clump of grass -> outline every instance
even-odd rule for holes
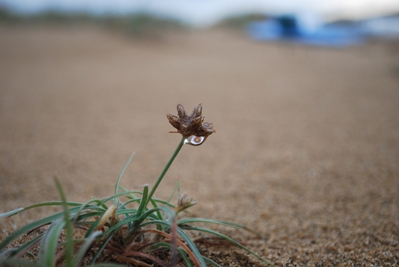
[[[158,17],[143,13],[139,13],[135,14],[115,17],[116,16],[105,16],[98,19],[99,24],[109,29],[123,33],[134,38],[152,37],[159,38],[163,36],[169,32],[179,32],[187,29],[187,26],[176,20],[171,19],[167,18]]]
[[[11,12],[5,8],[0,7],[0,23],[22,25],[57,25],[61,26],[86,25],[92,25],[97,26],[116,32],[120,33],[133,38],[152,38],[159,39],[171,32],[181,32],[187,29],[188,26],[177,20],[170,18],[156,16],[144,13],[137,13],[122,15],[92,15],[84,13],[68,13],[56,11],[50,11],[33,14],[25,14],[23,15]]]
[[[204,122],[201,105],[195,108],[191,116],[187,115],[183,107],[178,104],[178,116],[167,114],[170,122],[183,137],[153,186],[145,185],[141,191],[135,190],[128,190],[119,184],[125,170],[133,158],[133,153],[123,168],[116,182],[114,195],[101,199],[94,198],[84,203],[67,201],[65,193],[59,181],[55,177],[55,183],[61,199],[60,201],[45,202],[14,210],[0,215],[0,218],[8,217],[33,208],[41,207],[62,206],[62,211],[30,223],[9,235],[0,245],[0,266],[30,266],[51,267],[58,266],[75,267],[84,265],[89,266],[120,266],[129,264],[135,266],[194,266],[199,267],[214,266],[219,267],[220,265],[200,253],[195,240],[190,233],[194,232],[207,234],[224,240],[246,251],[265,263],[272,265],[267,261],[235,240],[217,231],[196,225],[200,223],[215,224],[248,230],[245,226],[233,223],[218,220],[202,218],[186,218],[178,219],[178,214],[195,205],[195,201],[185,194],[181,194],[178,185],[168,200],[157,199],[154,194],[172,163],[184,144],[199,145],[203,143],[209,135],[215,132],[211,123]],[[31,239],[15,249],[9,245],[23,235],[29,235]],[[173,205],[170,201],[178,188],[178,200],[177,205]],[[35,248],[37,252],[33,254]]]
[[[95,24],[100,18],[83,13],[67,13],[52,11],[41,12],[36,14],[21,14],[12,12],[5,8],[0,6],[0,23],[10,24],[33,25],[40,25],[45,24],[62,25],[85,24]]]
[[[15,20],[15,15],[11,14],[6,8],[0,6],[0,22],[13,21]]]

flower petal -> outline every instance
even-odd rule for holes
[[[194,118],[202,115],[202,106],[200,103],[198,106],[194,108],[192,114],[191,113],[191,118]]]
[[[175,128],[178,130],[180,129],[180,121],[178,117],[174,115],[170,114],[168,114],[166,115],[168,119],[170,124]]]
[[[184,108],[181,104],[178,104],[177,107],[178,116],[181,118],[183,118],[187,117],[187,114]]]

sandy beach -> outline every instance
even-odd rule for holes
[[[260,233],[262,238],[243,231],[221,229],[278,266],[398,266],[399,259],[399,45],[377,41],[354,47],[340,48],[312,47],[283,43],[254,42],[242,33],[219,30],[196,31],[170,34],[160,39],[135,39],[93,26],[3,26],[0,33],[0,213],[39,202],[59,199],[53,180],[56,176],[63,184],[69,200],[81,201],[113,195],[116,178],[132,152],[136,153],[122,180],[122,186],[133,189],[148,183],[151,187],[180,140],[179,134],[167,133],[174,130],[166,118],[167,113],[177,114],[176,105],[180,103],[190,112],[197,104],[202,103],[205,120],[213,123],[216,132],[200,147],[184,146],[156,193],[157,197],[168,198],[179,180],[182,191],[195,198],[198,204],[191,209],[192,215],[244,224]],[[19,227],[52,211],[43,208],[0,220],[0,240]],[[236,249],[228,246],[223,253],[232,254]],[[230,266],[248,266],[232,262]],[[219,247],[209,248],[219,254]]]

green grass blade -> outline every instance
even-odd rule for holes
[[[65,226],[65,221],[62,219],[60,219],[54,222],[53,221],[50,227],[44,235],[40,246],[39,259],[38,263],[40,266],[47,267],[53,267],[55,262],[55,253],[58,246],[58,241],[62,230]]]
[[[274,266],[272,263],[266,260],[260,256],[256,253],[244,246],[242,244],[235,240],[231,238],[216,231],[215,231],[205,228],[194,226],[190,226],[186,228],[185,229],[197,231],[206,233],[211,234],[215,236],[217,236],[226,240],[240,248],[244,250],[250,254],[254,256],[260,260],[272,266]]]
[[[169,207],[175,208],[175,205],[172,204],[160,199],[154,198],[151,199],[156,203],[159,203]]]
[[[177,250],[179,254],[180,254],[184,261],[186,265],[186,267],[192,267],[192,265],[184,249],[178,248]],[[156,249],[164,247],[168,248],[170,250],[174,249],[172,248],[174,247],[170,244],[165,242],[160,242],[155,244],[150,248]]]
[[[109,208],[105,205],[101,204],[102,205],[89,205],[84,207],[85,210],[96,211],[100,212],[104,212]],[[68,210],[72,213],[70,214],[75,213],[77,214],[80,213],[81,207],[77,207],[73,209]]]
[[[183,259],[187,267],[192,267],[192,265],[189,259],[186,254],[185,250],[184,250],[180,248],[177,249],[179,253]]]
[[[3,258],[3,261],[6,257],[7,256],[8,256],[10,260],[14,254],[15,256],[17,249],[18,248],[10,248],[5,250],[0,253],[0,264]]]
[[[186,242],[194,254],[195,256],[199,261],[202,267],[206,267],[207,266],[205,262],[203,257],[194,243],[188,235],[179,227],[177,227],[178,234],[179,234],[184,241],[186,241]]]
[[[123,224],[127,224],[129,228],[129,233],[125,238],[125,240],[129,240],[134,234],[137,228],[141,227],[142,223],[145,219],[149,218],[154,219],[151,215],[161,209],[159,208],[154,208],[150,210],[149,210],[144,213],[139,217],[136,215],[127,218],[121,221],[104,232],[105,236],[109,231],[113,231],[117,228],[121,227]],[[130,222],[133,222],[133,224],[130,228]]]
[[[214,261],[206,257],[203,257],[206,263],[207,262],[209,264],[210,264],[216,267],[223,267],[221,266]]]
[[[102,209],[104,209],[104,211],[108,209],[109,208],[100,201],[98,200],[91,200],[87,202],[82,204],[77,212],[77,216],[76,214],[74,224],[78,219],[82,219],[83,218],[79,215],[82,214],[84,210],[92,210],[92,209],[88,207],[92,206],[90,204],[94,202],[101,206]],[[101,213],[103,213],[103,210],[101,210]],[[85,215],[87,214],[86,212]]]
[[[134,225],[137,226],[139,226],[145,219],[150,218],[154,218],[152,217],[151,216],[151,215],[161,210],[162,210],[162,208],[156,207],[157,208],[153,208],[149,210],[148,210],[139,217],[138,218]]]
[[[85,235],[85,238],[88,238],[93,232],[94,231],[95,231],[100,221],[100,219],[97,219],[98,220],[95,220],[87,231]],[[99,218],[103,217],[101,216],[99,216]]]
[[[19,208],[5,213],[1,213],[0,215],[0,219],[10,217],[19,213],[25,210],[25,208]]]
[[[169,224],[172,224],[173,219],[174,219],[176,214],[175,213],[173,210],[166,206],[163,206],[158,209],[162,210],[165,213],[168,219]]]
[[[4,249],[8,244],[21,235],[31,230],[41,226],[52,222],[60,218],[62,218],[63,214],[63,212],[59,212],[59,213],[54,214],[45,218],[33,222],[27,225],[22,227],[11,234],[5,239],[4,239],[2,243],[0,243],[0,251]]]
[[[124,166],[119,175],[115,186],[115,191],[114,195],[116,195],[118,194],[119,184],[122,177],[126,169],[132,160],[135,154],[135,152],[133,152]],[[116,197],[114,199],[114,206],[117,207],[118,201]]]
[[[93,232],[88,238],[86,238],[84,242],[81,246],[78,252],[73,260],[73,262],[72,266],[74,267],[79,266],[79,265],[83,259],[86,254],[87,251],[93,242],[95,238],[99,236],[103,232],[99,231],[95,231],[97,232]]]
[[[201,265],[201,267],[207,267],[202,255],[200,253],[198,249],[194,243],[188,235],[179,227],[177,227],[178,234],[179,234],[181,238],[185,241],[190,248],[193,253],[200,263]],[[172,226],[168,222],[160,220],[154,220],[144,223],[143,222],[140,226],[144,227],[144,226],[153,224],[158,225],[162,225],[166,226],[170,228]]]
[[[111,200],[115,200],[116,199],[117,201],[116,203],[118,203],[118,200],[117,198],[123,196],[130,195],[128,194],[135,193],[142,194],[142,192],[135,190],[131,191],[128,191],[119,193],[109,197],[105,198],[100,202],[105,203]],[[114,206],[116,207],[115,204]]]
[[[139,218],[135,216],[131,216],[117,223],[105,231],[102,235],[104,237],[116,230],[120,228],[122,226],[131,222],[135,222],[135,221],[139,220]],[[141,215],[144,216],[144,215],[145,214]]]
[[[0,214],[0,219],[3,218],[10,217],[24,211],[34,208],[40,207],[57,206],[61,206],[63,202],[59,201],[50,201],[48,202],[43,202],[31,205],[24,208],[20,208],[4,213]],[[82,205],[82,203],[76,202],[68,202],[66,203],[70,206],[78,206]]]
[[[116,219],[119,217],[117,216],[122,214],[125,218],[126,218],[133,215],[137,213],[137,210],[131,209],[126,208],[122,202],[119,202],[117,209],[115,211]],[[129,229],[131,226],[131,224],[129,224],[128,227]]]
[[[124,208],[129,204],[137,202],[138,203],[140,202],[140,198],[134,198],[136,199],[131,199],[123,203],[118,207],[120,208]]]
[[[91,212],[88,212],[80,215],[74,218],[76,219],[75,222],[77,224],[87,223],[91,224],[94,222],[92,221],[87,221],[91,218],[100,217],[106,212],[100,211],[95,211]]]
[[[44,234],[40,234],[28,242],[17,248],[13,248],[0,253],[0,260],[5,257],[5,255],[9,254],[8,257],[10,259],[14,257],[18,258],[22,256],[34,246],[39,242],[43,235]]]
[[[92,262],[91,260],[91,265],[89,266],[94,266],[97,259],[101,254],[110,240],[112,239],[114,234],[112,232],[111,235],[110,233],[104,242],[103,242],[101,246],[93,257]]]
[[[116,209],[116,214],[119,215],[124,215],[135,214],[137,213],[137,209],[118,209],[117,211]]]
[[[209,223],[222,225],[226,226],[231,227],[248,230],[252,232],[253,231],[243,225],[229,222],[225,221],[209,219],[201,218],[185,218],[178,221],[178,225],[188,224],[195,223]]]
[[[140,203],[140,205],[137,212],[137,216],[140,217],[143,212],[145,208],[147,203],[148,193],[148,185],[145,185],[143,189],[143,192],[142,197]]]
[[[180,192],[180,183],[181,182],[177,181],[176,185],[170,196],[167,201],[169,203],[173,197],[176,191]]]
[[[56,177],[55,179],[56,187],[58,191],[61,198],[64,213],[64,217],[63,220],[65,225],[66,231],[66,238],[65,259],[65,266],[68,267],[74,267],[73,262],[73,252],[74,248],[73,231],[73,227],[72,223],[70,219],[70,213],[68,208],[66,196],[63,190],[62,186],[60,182]],[[58,236],[57,234],[57,238],[58,240]],[[58,241],[57,239],[56,242]]]
[[[96,204],[94,205],[87,205],[90,206],[96,206],[103,209],[104,211],[108,209],[108,207],[103,200],[97,199],[93,199],[88,203],[92,203],[92,202]]]
[[[165,220],[164,219],[160,211],[158,209],[156,213],[158,218],[157,219],[161,220]],[[150,201],[152,204],[154,208],[158,208],[158,206],[155,200],[154,199],[150,199]]]
[[[154,207],[158,206],[153,204],[155,203],[159,203],[170,207],[175,208],[175,205],[172,204],[164,200],[155,198],[150,199],[150,200]],[[132,203],[136,202],[139,203],[141,199],[142,198],[133,198],[135,199],[131,199],[122,204],[120,207],[124,207],[129,204]],[[127,193],[129,192],[133,192],[137,193],[142,194],[142,192],[134,191],[128,191]],[[120,194],[122,194],[121,192]]]
[[[119,189],[120,189],[124,192],[128,192],[129,190],[120,185],[119,184]],[[132,193],[131,192],[130,196],[126,196],[129,198],[134,199],[139,199]]]

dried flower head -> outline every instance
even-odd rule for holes
[[[199,137],[203,137],[202,140],[204,140],[210,135],[215,132],[212,123],[204,122],[204,117],[202,117],[202,105],[200,104],[196,107],[194,109],[190,117],[186,112],[184,108],[181,104],[178,104],[177,107],[178,116],[170,114],[166,115],[170,123],[173,127],[178,130],[171,133],[179,133],[183,135],[183,137],[187,138],[192,136]]]
[[[178,213],[196,204],[196,202],[193,198],[189,197],[186,193],[182,193],[184,194],[178,196],[178,202],[176,208],[176,212]]]

